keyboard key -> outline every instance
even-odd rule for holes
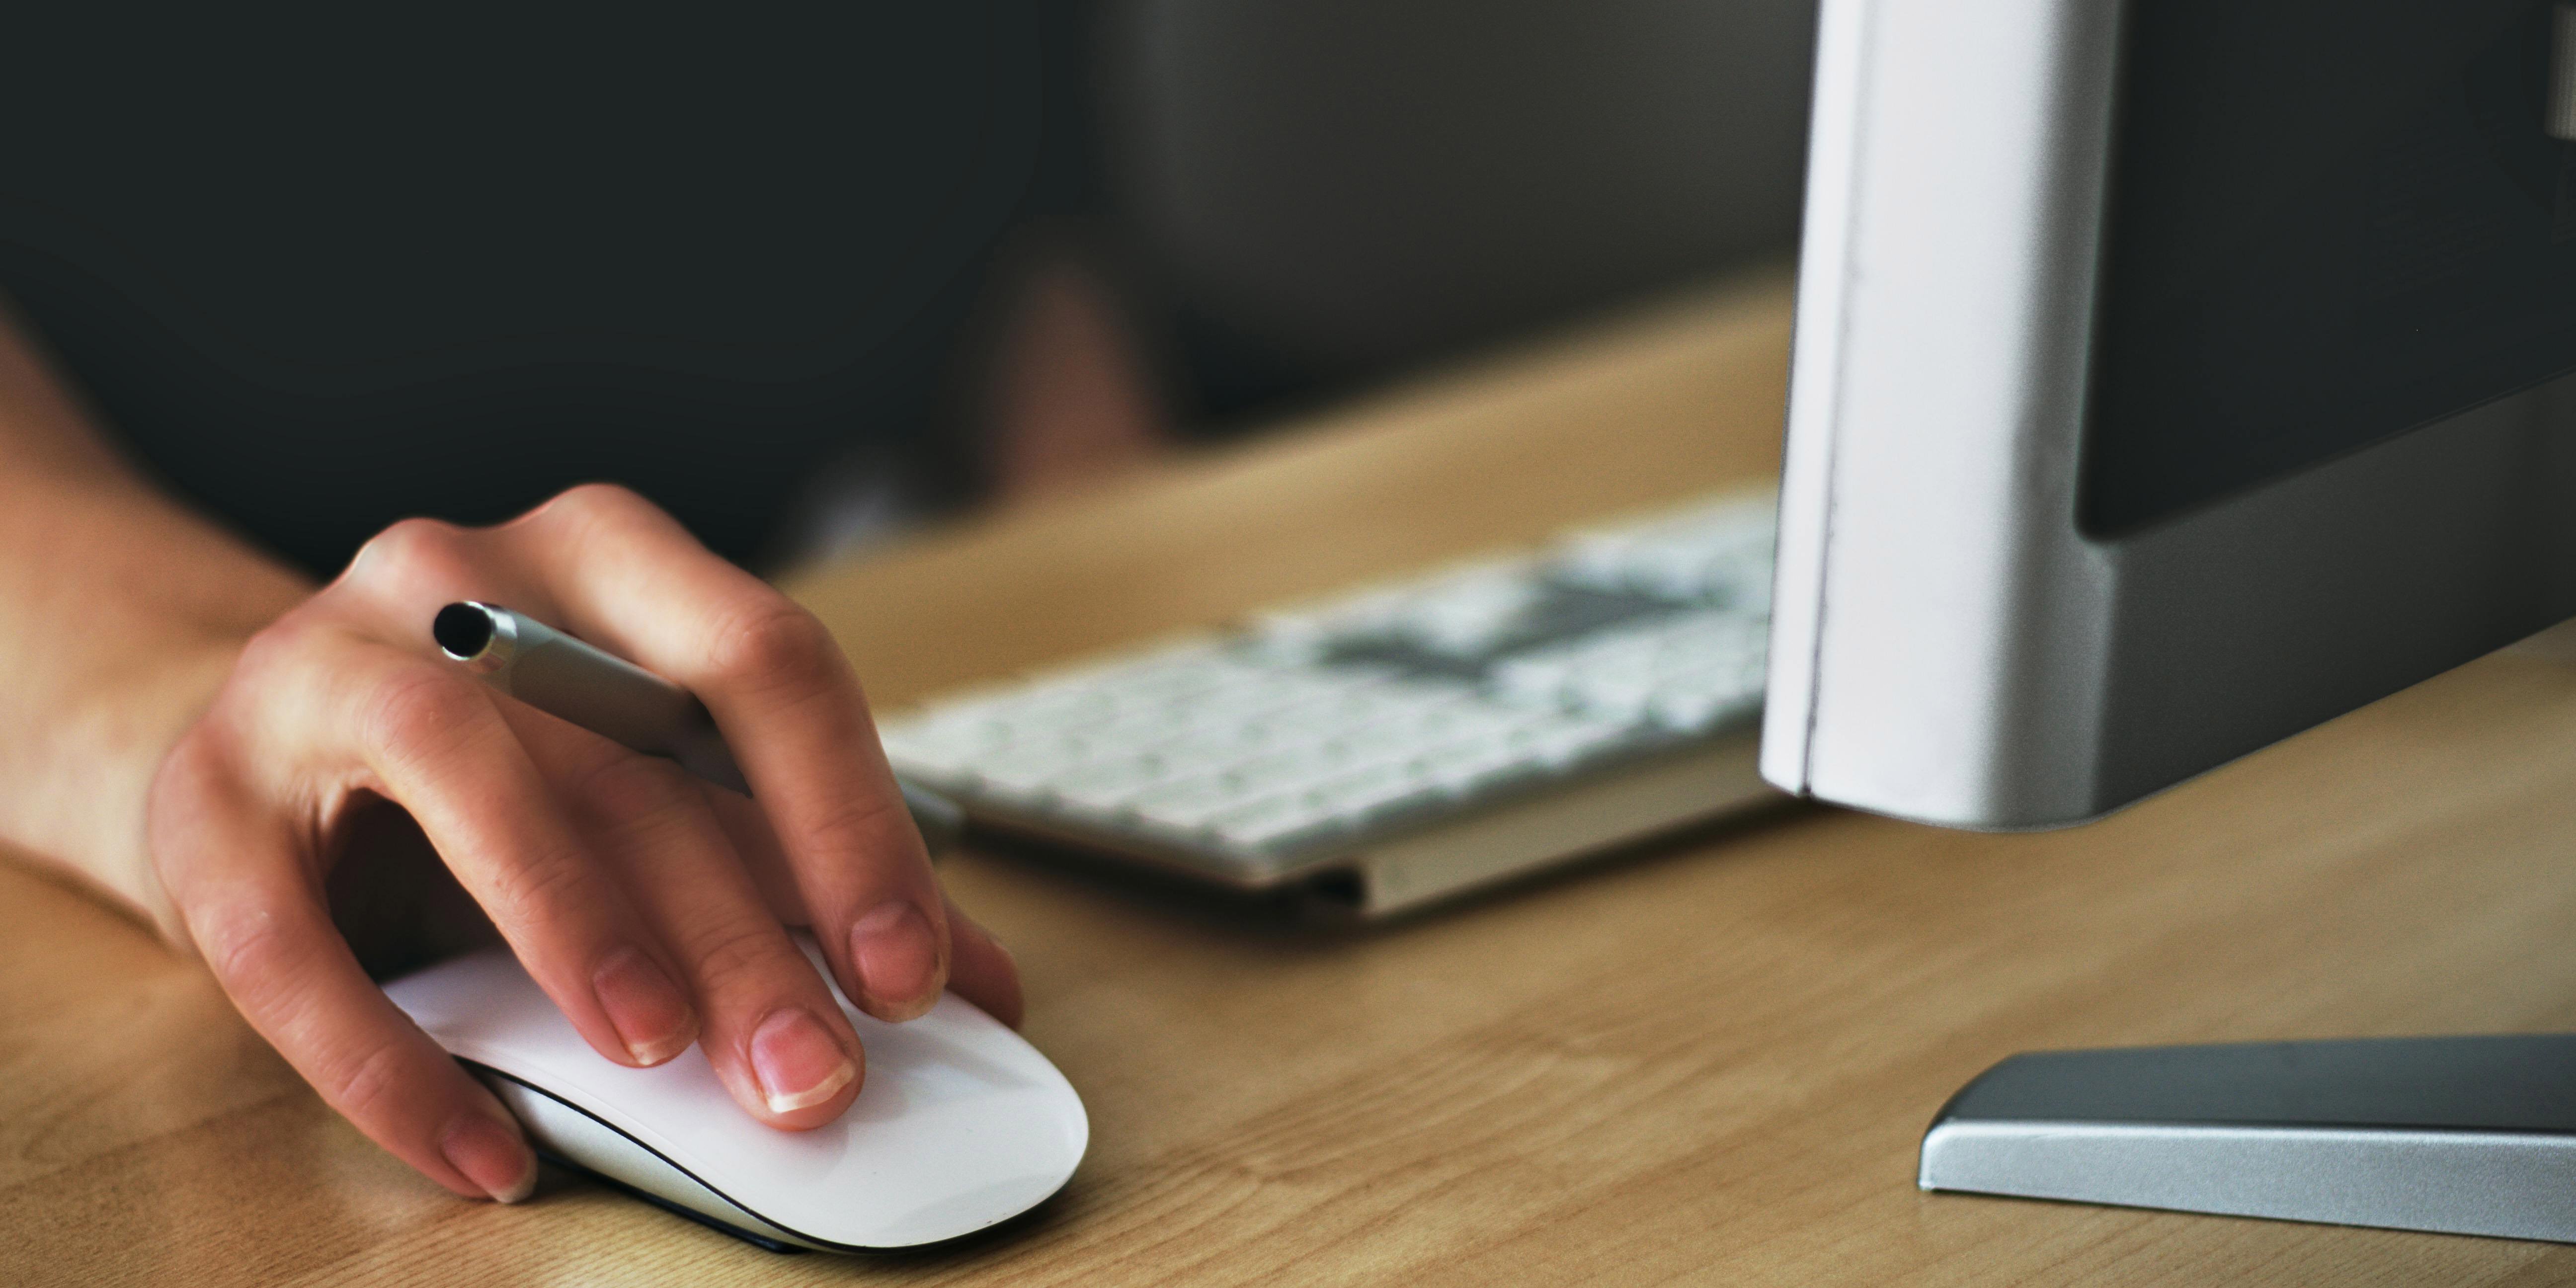
[[[1213,725],[1194,729],[1179,737],[1139,746],[1138,750],[1156,755],[1179,766],[1206,769],[1233,763],[1279,746],[1282,741],[1265,730],[1237,725]]]
[[[1306,792],[1305,798],[1318,814],[1356,824],[1434,795],[1438,785],[1427,776],[1383,766],[1355,772],[1317,784]]]
[[[1382,760],[1419,749],[1424,743],[1417,720],[1397,717],[1379,719],[1370,723],[1332,733],[1325,744],[1354,760]]]
[[[1570,715],[1525,730],[1514,743],[1530,761],[1542,766],[1559,769],[1571,767],[1604,751],[1636,740],[1636,725],[1631,721]]]
[[[1072,807],[1102,814],[1114,814],[1145,791],[1170,779],[1176,770],[1162,758],[1154,755],[1140,755],[1087,765],[1060,776],[1049,785],[1054,798]]]
[[[1637,672],[1622,670],[1583,675],[1569,686],[1569,695],[1582,711],[1596,715],[1627,720],[1638,719],[1657,694],[1651,677]]]
[[[1024,797],[1042,797],[1052,782],[1092,762],[1100,754],[1083,739],[1051,736],[1016,743],[979,759],[970,767],[975,781],[1008,794]]]
[[[1415,771],[1432,790],[1454,797],[1474,793],[1501,782],[1527,776],[1541,767],[1525,748],[1500,740],[1472,740],[1445,745],[1425,752],[1413,761]]]
[[[1208,829],[1218,841],[1244,850],[1259,851],[1288,847],[1294,841],[1347,826],[1347,820],[1329,810],[1319,808],[1300,793],[1279,793],[1220,814],[1209,822]]]
[[[1740,694],[1728,692],[1680,692],[1659,694],[1648,706],[1650,717],[1663,728],[1676,734],[1695,734],[1709,730],[1739,712],[1751,710],[1758,705],[1758,695],[1750,700]]]
[[[1349,756],[1323,744],[1305,744],[1270,751],[1225,767],[1221,773],[1240,784],[1248,794],[1275,791],[1297,791],[1346,771],[1351,763]]]
[[[1523,615],[1540,601],[1544,586],[1529,576],[1522,561],[1479,565],[1449,574],[1405,604],[1386,624],[1390,632],[1432,651],[1459,657],[1476,657],[1514,629]]]
[[[885,722],[886,753],[900,770],[957,794],[971,812],[980,802],[1059,820],[1069,834],[1153,839],[1164,849],[1222,866],[1358,843],[1398,821],[1464,813],[1641,750],[1719,734],[1758,709],[1767,641],[1772,521],[1769,504],[1731,501],[1574,534],[1542,554],[1456,566],[1255,617],[1239,632],[1192,635],[974,690]]]
[[[1169,830],[1187,833],[1197,831],[1214,818],[1253,800],[1239,785],[1222,775],[1203,774],[1176,780],[1145,791],[1129,801],[1126,808],[1144,823]]]
[[[988,749],[981,740],[923,738],[898,729],[890,729],[883,736],[883,747],[890,761],[901,771],[915,776],[946,781],[969,775],[973,765]]]

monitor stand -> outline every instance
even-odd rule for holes
[[[1918,1183],[1925,1189],[2576,1243],[2576,1034],[2354,1040],[2030,1053],[2011,1057],[1971,1081],[1944,1107],[1924,1138]]]

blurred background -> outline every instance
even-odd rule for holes
[[[1090,210],[1151,323],[1167,335],[1189,414],[1220,421],[1315,396],[1789,250],[1797,230],[1814,19],[1814,0],[1116,0],[1091,9],[1075,39],[1088,71],[1087,125],[1100,176]]]
[[[1163,443],[1240,435],[1283,413],[1794,252],[1815,22],[1815,0],[1093,0],[1050,8],[1048,135],[1037,188],[987,291],[982,418],[1002,423],[1000,498],[1113,471],[1139,447],[1120,427],[1144,426]],[[1012,459],[1013,440],[1051,444]],[[871,530],[861,514],[843,536]]]
[[[319,577],[396,514],[494,523],[586,478],[624,481],[664,504],[720,552],[766,570],[838,552],[933,517],[1073,486],[1447,360],[1790,252],[1796,232],[1815,0],[1008,0],[921,6],[766,5],[713,21],[699,6],[642,0],[471,7],[447,18],[291,0],[228,14],[155,0],[33,8],[0,53],[0,291],[164,484]]]

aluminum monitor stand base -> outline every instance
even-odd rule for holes
[[[1942,1110],[1923,1140],[1919,1179],[1921,1188],[2268,1218],[2576,1243],[2576,1034],[2356,1040],[2032,1053],[2006,1059],[1970,1082]]]

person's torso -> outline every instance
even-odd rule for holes
[[[553,0],[502,7],[211,6],[112,1],[35,7],[0,20],[0,292],[12,298],[129,446],[182,493],[307,566],[327,567],[388,519],[418,512],[488,522],[583,478],[634,483],[737,558],[758,545],[783,494],[821,459],[869,437],[918,432],[982,255],[1027,186],[1039,143],[1039,48],[1032,12],[1012,3],[649,6]]]

